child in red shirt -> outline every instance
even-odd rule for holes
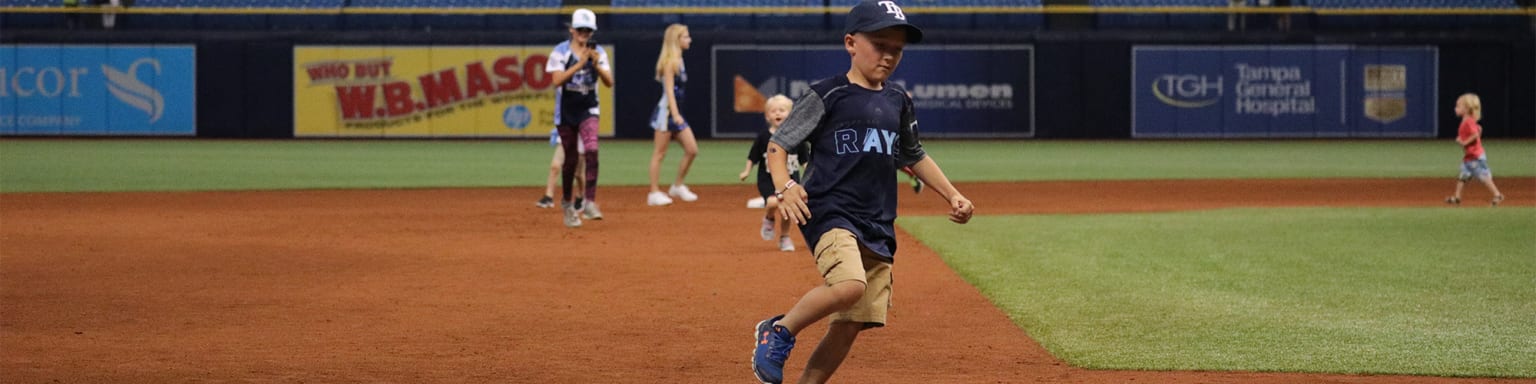
[[[1482,128],[1477,122],[1481,119],[1481,106],[1480,99],[1476,94],[1468,93],[1459,97],[1455,106],[1455,114],[1463,118],[1459,127],[1456,142],[1464,147],[1464,155],[1460,172],[1454,194],[1445,200],[1447,204],[1460,205],[1462,191],[1468,180],[1475,176],[1494,195],[1491,201],[1491,205],[1496,206],[1503,201],[1504,197],[1493,182],[1491,172],[1487,166],[1486,155],[1481,138]]]

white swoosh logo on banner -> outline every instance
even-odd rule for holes
[[[108,90],[119,100],[130,106],[145,112],[150,116],[149,122],[153,123],[162,117],[164,106],[163,96],[155,89],[137,79],[136,75],[138,66],[146,63],[152,65],[157,76],[161,73],[160,63],[156,60],[151,58],[141,58],[131,64],[126,73],[104,64],[101,66],[108,80]]]

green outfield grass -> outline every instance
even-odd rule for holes
[[[1461,376],[1536,377],[1536,222],[1536,209],[1503,207],[1497,209],[1437,208],[1401,209],[1248,209],[1146,214],[987,216],[961,227],[939,217],[902,218],[899,224],[932,249],[1055,355],[1077,366],[1098,369],[1293,371]]]
[[[384,141],[304,140],[250,141],[214,140],[0,139],[0,192],[204,190],[543,186],[552,149],[544,141],[454,141],[408,140]],[[1377,141],[1127,141],[1077,142],[1011,141],[929,141],[926,147],[955,181],[1238,178],[1402,177],[1453,177],[1459,162],[1459,149],[1449,140]],[[645,185],[652,143],[635,140],[610,140],[602,142],[602,185]],[[701,155],[688,179],[691,184],[736,184],[750,143],[746,141],[702,141]],[[1490,164],[1497,176],[1536,176],[1536,141],[1490,141]],[[674,144],[662,173],[664,186],[674,177],[681,151]]]

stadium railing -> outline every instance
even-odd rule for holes
[[[1291,0],[1290,6],[1270,6],[1271,0],[1182,0],[1089,0],[1088,6],[1044,6],[1040,0],[906,0],[907,13],[923,15],[923,26],[936,29],[1025,31],[1049,29],[1048,14],[1092,14],[1099,29],[1233,29],[1237,21],[1282,17],[1316,21],[1316,27],[1337,29],[1428,28],[1432,29],[1507,28],[1528,26],[1536,15],[1536,8],[1518,6],[1514,0]],[[66,15],[108,13],[134,15],[117,28],[178,29],[459,30],[546,30],[560,27],[574,6],[564,5],[561,0],[138,0],[130,7],[93,6],[65,7],[61,0],[10,0],[0,5],[0,25],[17,28],[59,28]],[[613,0],[610,6],[592,6],[602,23],[618,30],[657,29],[671,23],[683,23],[697,29],[766,30],[839,30],[842,12],[857,0]]]

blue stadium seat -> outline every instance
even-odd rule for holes
[[[1001,14],[991,13],[980,13],[973,15],[973,21],[978,28],[998,28],[1014,30],[1038,30],[1044,26],[1044,18],[1042,14],[1036,13],[1005,13]],[[1032,8],[1041,8],[1043,3],[1039,0],[983,0],[980,5],[991,7]]]
[[[534,15],[520,15],[492,14],[486,16],[484,22],[487,28],[498,30],[548,30],[557,28],[568,21],[569,15],[550,14]],[[524,8],[529,9],[556,8],[560,7],[560,0],[478,0],[481,7],[500,8]],[[607,21],[611,24],[615,16],[609,16]]]
[[[315,14],[313,15],[274,15],[269,18],[270,28],[281,30],[328,30],[340,28],[341,22],[341,14]],[[294,0],[294,8],[321,10],[340,10],[346,0]]]
[[[1150,14],[1104,13],[1099,16],[1099,26],[1106,28],[1153,29],[1165,28],[1169,22],[1166,14]],[[1149,1],[1141,0],[1090,0],[1090,5],[1100,7],[1157,6]]]
[[[0,4],[0,8],[9,7],[62,7],[62,1],[54,0],[10,0]]]
[[[1377,28],[1382,24],[1381,17],[1372,15],[1350,16],[1328,15],[1321,15],[1317,18],[1320,26],[1346,29],[1358,29]],[[1369,7],[1364,1],[1350,0],[1313,0],[1313,6],[1317,8],[1365,8]]]
[[[682,23],[680,14],[657,14],[648,13],[644,14],[613,14],[609,19],[614,28],[625,29],[636,29],[643,30],[663,28],[672,23]],[[647,1],[643,0],[614,0],[611,5],[616,8],[668,7],[678,7],[685,6],[682,0]]]
[[[382,14],[348,14],[343,16],[343,26],[348,29],[413,29],[413,19],[411,15]],[[352,0],[350,6],[358,8],[383,8],[398,7],[404,2],[396,0]]]
[[[758,29],[818,29],[824,26],[825,15],[819,14],[760,13],[753,16],[753,25]],[[823,5],[823,1],[819,0],[755,0],[753,6],[758,7],[819,7]]]
[[[1169,27],[1192,29],[1223,29],[1227,27],[1228,15],[1224,14],[1173,14],[1168,17]],[[1210,7],[1230,7],[1228,0],[1165,0],[1158,5],[1163,6]]]
[[[735,13],[687,14],[682,16],[683,23],[690,25],[690,29],[747,29],[752,27],[753,15],[748,12]],[[752,0],[723,0],[719,1],[699,0],[684,0],[683,7],[707,7],[734,8],[754,6]]]
[[[1318,17],[1319,23],[1325,27],[1350,28],[1472,28],[1485,29],[1520,28],[1529,21],[1521,16],[1475,15],[1372,15],[1347,16],[1328,15]],[[1321,9],[1361,8],[1519,8],[1514,0],[1310,0],[1310,6]]]
[[[62,14],[38,13],[16,13],[12,14],[0,14],[0,26],[15,28],[48,28],[65,25],[66,21],[66,16]],[[62,7],[62,1],[36,0],[10,0],[0,3],[0,7]]]
[[[189,14],[136,14],[129,17],[120,18],[119,23],[122,28],[139,29],[149,28],[166,29],[194,29],[197,25],[197,15]],[[135,2],[135,7],[175,8],[187,8],[183,0],[139,0]]]
[[[916,15],[915,23],[924,28],[951,29],[969,29],[975,27],[975,17],[970,13],[926,13]],[[969,7],[983,6],[983,0],[916,0],[904,2],[906,8]]]

